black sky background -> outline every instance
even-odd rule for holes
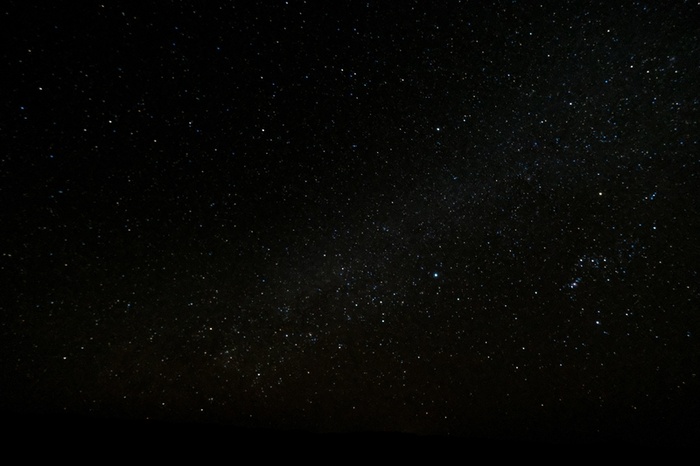
[[[2,410],[13,413],[221,424],[241,427],[318,432],[389,432],[477,437],[580,438],[592,436],[661,442],[697,438],[700,310],[698,306],[698,124],[700,68],[699,9],[693,2],[332,2],[279,2],[188,2],[37,5],[9,2],[2,10],[3,109],[0,124],[0,225]]]

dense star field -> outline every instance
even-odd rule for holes
[[[694,2],[499,1],[311,2],[290,0],[269,2],[98,4],[41,6],[11,2],[2,8],[3,109],[0,124],[0,267],[4,297],[0,303],[0,406],[5,412],[118,419],[179,421],[314,432],[389,432],[477,437],[677,439],[700,431],[699,168],[700,7]]]

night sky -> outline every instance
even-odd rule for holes
[[[700,433],[700,211],[700,6],[695,2],[493,1],[317,2],[276,0],[255,2],[54,3],[8,2],[1,8],[2,112],[0,119],[0,409],[15,414],[167,422],[318,433],[371,432],[485,438],[675,440]]]

